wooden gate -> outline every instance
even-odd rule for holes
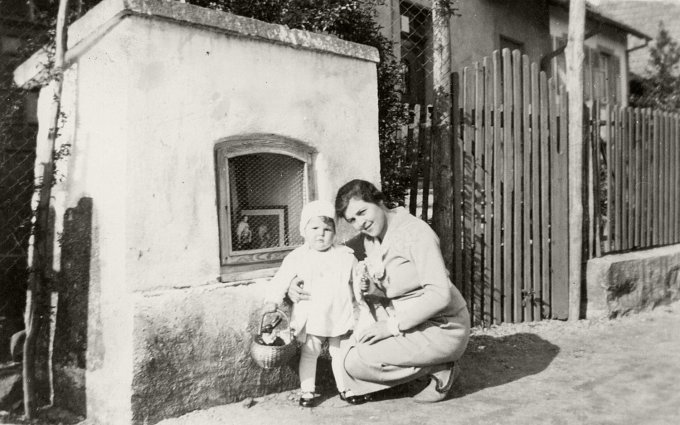
[[[567,143],[566,96],[560,94],[565,92],[518,51],[504,49],[502,54],[495,50],[492,56],[463,70],[462,75],[454,74],[453,82],[454,134],[454,218],[454,255],[452,280],[460,288],[468,303],[474,323],[478,325],[505,322],[515,322],[568,317],[568,238]],[[414,183],[409,200],[411,211],[428,217],[430,155],[429,114],[420,106],[413,108],[415,120],[409,125],[408,133],[412,147],[414,171]],[[417,192],[424,194],[424,201],[417,203]]]

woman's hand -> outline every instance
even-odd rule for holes
[[[310,294],[303,289],[304,283],[300,278],[296,277],[290,282],[289,289],[288,288],[287,295],[292,302],[297,303],[302,300],[306,300],[310,298]]]
[[[393,336],[393,335],[388,326],[386,321],[378,321],[363,331],[358,334],[357,339],[360,343],[365,343],[371,345],[389,337]]]

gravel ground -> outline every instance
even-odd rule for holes
[[[475,329],[468,350],[461,363],[463,372],[447,400],[433,405],[418,405],[409,398],[424,382],[391,390],[380,394],[377,401],[358,406],[347,405],[334,394],[327,394],[317,408],[305,409],[298,406],[295,392],[286,392],[189,413],[181,417],[162,421],[161,425],[292,424],[422,424],[680,424],[680,302],[650,311],[613,320],[586,320],[575,322],[548,321]]]
[[[325,394],[318,407],[311,409],[300,408],[297,404],[297,392],[290,391],[189,413],[181,417],[162,421],[159,425],[239,425],[272,424],[280,425],[367,424],[376,425],[425,424],[586,424],[647,425],[680,423],[680,301],[651,311],[612,320],[584,320],[576,322],[549,321],[495,326],[485,329],[474,329],[469,347],[461,363],[463,372],[447,400],[433,405],[418,405],[409,398],[427,382],[421,381],[381,393],[374,402],[353,407],[343,402],[334,394]],[[28,422],[0,411],[0,423],[41,424],[73,424],[83,420],[63,411],[51,409],[42,413],[40,419]],[[79,425],[93,425],[87,420]]]

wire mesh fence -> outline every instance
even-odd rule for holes
[[[304,201],[307,199],[306,186],[306,167],[304,162],[286,155],[267,153],[254,153],[228,159],[229,187],[229,201],[226,206],[229,210],[232,226],[230,251],[259,252],[286,247],[301,245],[303,241],[298,226]]]
[[[27,276],[27,250],[31,227],[31,199],[34,188],[34,167],[37,124],[37,92],[24,90],[15,86],[13,80],[13,70],[31,55],[33,47],[42,42],[48,34],[47,27],[38,23],[34,12],[25,3],[5,0],[1,3],[0,32],[0,129],[0,229],[0,334],[0,339],[6,338],[8,334],[21,328]],[[0,357],[6,354],[4,348],[0,352]]]
[[[433,48],[434,33],[432,15],[432,1],[428,0],[398,1],[399,13],[392,13],[394,21],[390,23],[391,27],[398,28],[399,38],[392,41],[398,46],[395,50],[401,65],[402,77],[402,100],[409,113],[409,131],[402,131],[402,136],[408,138],[409,149],[412,153],[411,187],[406,198],[410,210],[426,220],[431,217],[428,202],[431,189],[431,168],[432,146],[430,142],[429,131],[433,111],[432,106],[434,99],[433,76],[434,71]],[[422,127],[425,122],[425,131],[418,131],[417,127]]]
[[[6,342],[11,334],[23,328],[23,317],[28,276],[28,252],[32,213],[31,201],[36,188],[34,175],[36,140],[38,128],[37,111],[38,89],[17,88],[13,80],[14,70],[38,50],[47,48],[48,60],[51,56],[49,48],[53,46],[58,0],[0,0],[0,226],[0,362],[8,355]],[[75,0],[70,3],[68,22],[73,22],[101,0]]]
[[[404,81],[402,101],[411,105],[417,104],[424,105],[432,104],[433,99],[432,80],[433,74],[433,36],[432,15],[430,7],[431,1],[425,1],[417,2],[399,1],[399,21],[392,23],[400,28],[399,52]]]

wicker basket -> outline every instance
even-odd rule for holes
[[[282,311],[278,309],[274,312],[263,313],[258,334],[254,337],[250,347],[250,354],[254,361],[262,368],[267,369],[278,367],[283,365],[289,361],[295,354],[297,350],[297,345],[295,339],[294,329],[291,328],[288,316]],[[262,335],[264,326],[264,322],[267,315],[277,315],[279,319],[274,321],[278,324],[281,318],[285,319],[290,332],[282,332],[280,335],[286,344],[278,346],[264,345],[258,342],[256,337]],[[286,334],[288,334],[288,340],[286,340]]]

